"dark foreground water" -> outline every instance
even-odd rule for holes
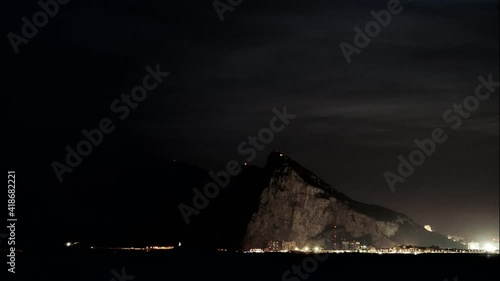
[[[174,252],[132,252],[94,251],[90,252],[47,253],[42,255],[26,253],[18,256],[16,263],[16,274],[8,274],[7,280],[27,280],[31,281],[44,280],[128,281],[157,280],[280,280],[298,281],[303,280],[383,280],[421,280],[452,281],[473,280],[477,281],[488,280],[500,280],[497,268],[499,264],[499,255],[426,254],[416,255],[339,254],[330,254],[326,259],[322,256],[323,261],[311,255],[299,254],[252,254],[224,253],[202,254]]]

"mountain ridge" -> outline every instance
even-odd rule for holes
[[[384,207],[358,202],[343,194],[283,153],[274,152],[269,155],[265,169],[272,169],[272,174],[267,185],[262,192],[258,208],[248,225],[243,244],[244,248],[261,247],[267,241],[274,240],[295,241],[300,245],[314,244],[326,248],[339,248],[339,241],[358,241],[365,244],[377,247],[390,247],[403,244],[411,244],[417,246],[433,246],[460,248],[462,245],[451,241],[441,234],[427,231],[408,216]]]

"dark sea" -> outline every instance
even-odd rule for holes
[[[323,254],[316,256],[311,254],[277,253],[253,254],[223,252],[205,253],[167,251],[148,252],[130,251],[94,250],[90,251],[31,253],[22,253],[17,256],[15,275],[7,272],[7,280],[25,280],[29,281],[46,280],[54,281],[61,280],[109,281],[176,280],[253,280],[257,281],[270,280],[280,281],[323,280],[381,280],[390,281],[417,280],[454,281],[473,280],[477,281],[500,280],[498,270],[500,263],[499,255],[476,254],[358,254],[353,253],[335,254]]]

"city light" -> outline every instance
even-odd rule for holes
[[[497,249],[494,245],[490,243],[486,243],[483,248],[486,252],[495,252]]]
[[[68,242],[64,244],[66,245],[64,246],[69,247],[79,244],[79,242]]]
[[[245,250],[244,253],[289,253],[293,251],[307,254],[316,253],[351,253],[384,254],[411,254],[416,255],[430,253],[468,253],[475,254],[479,253],[498,254],[498,240],[493,239],[488,242],[467,242],[468,249],[450,248],[441,248],[437,246],[428,246],[400,245],[389,248],[376,248],[370,245],[364,245],[359,241],[342,241],[342,248],[337,247],[332,249],[324,245],[316,245],[297,247],[296,241],[288,241],[268,240],[266,248],[253,248],[249,250]],[[448,239],[462,239],[459,237],[449,236]]]

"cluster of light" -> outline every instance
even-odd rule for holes
[[[251,249],[247,252],[252,253],[264,253],[264,251],[262,249],[258,248],[253,248],[255,249]]]
[[[307,246],[303,248],[302,251],[303,252],[307,252],[311,251],[318,252],[320,251],[320,248],[316,246],[317,247],[312,248],[312,249]],[[296,252],[297,251],[299,251],[301,250],[297,247],[295,247]]]
[[[468,249],[471,250],[479,250],[480,248],[480,244],[477,242],[472,242],[468,243]]]
[[[148,249],[148,247],[144,248],[128,247],[113,247],[109,248],[104,248],[104,249],[121,250],[132,250],[143,251]]]
[[[65,243],[65,246],[68,247],[69,247],[79,244],[79,242],[73,242],[75,243],[69,242]]]
[[[481,251],[490,252],[494,252],[498,250],[499,248],[498,243],[492,242],[494,243],[488,242],[480,242],[482,243],[476,242],[469,242],[468,245],[468,249],[471,250]]]
[[[486,243],[483,247],[483,250],[487,252],[495,252],[497,249],[498,248],[494,245],[490,243]]]
[[[319,247],[310,248],[308,247],[304,247],[301,249],[297,247],[293,248],[297,251],[308,253],[314,252],[335,253],[339,254],[346,253],[358,253],[375,254],[382,255],[387,254],[412,255],[410,254],[416,255],[428,253],[453,253],[472,254],[483,253],[487,253],[489,255],[498,251],[498,246],[494,243],[485,243],[479,250],[451,249],[439,249],[418,247],[416,248],[386,248],[378,249],[372,248],[369,250],[341,250],[323,249]],[[267,251],[263,249],[251,249],[248,251],[244,251],[244,253],[264,253]],[[275,252],[289,253],[289,250],[282,250],[278,251],[270,251]]]
[[[146,249],[149,250],[170,250],[174,248],[173,246],[146,246]],[[137,248],[132,247],[132,249],[136,249]]]

